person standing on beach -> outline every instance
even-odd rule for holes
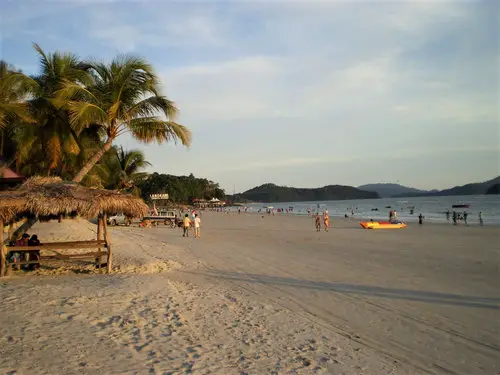
[[[316,214],[315,219],[315,225],[317,232],[320,232],[321,230],[321,222],[319,214]]]
[[[189,230],[191,223],[191,221],[188,214],[185,214],[185,216],[183,220],[183,237],[189,237]]]
[[[423,218],[424,218],[422,214],[420,212],[419,218],[418,216],[419,221],[419,225],[422,225],[423,223]]]
[[[454,210],[452,214],[453,225],[457,225],[457,214]]]
[[[468,213],[465,211],[464,210],[463,217],[465,225],[468,225],[467,221]]]
[[[447,210],[446,215],[447,221],[449,221],[450,217],[450,212],[451,211]]]
[[[329,226],[329,218],[328,213],[329,212],[325,211],[323,219],[324,221],[325,231],[328,232]]]
[[[482,227],[483,225],[483,223],[482,212],[479,212],[479,222]]]
[[[201,220],[197,213],[195,216],[194,222],[195,234],[195,238],[199,238],[200,236],[200,228]]]

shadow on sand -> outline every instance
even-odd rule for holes
[[[385,298],[440,304],[468,307],[500,310],[500,298],[495,298],[481,297],[413,290],[381,287],[375,286],[354,284],[311,281],[292,278],[242,273],[219,271],[201,273],[205,276],[226,280],[260,284],[265,284],[295,288],[300,288],[324,291],[329,291],[346,294],[354,294]]]

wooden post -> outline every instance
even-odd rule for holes
[[[11,223],[9,224],[8,237],[9,242],[13,240],[14,229],[14,225],[15,224]]]
[[[107,216],[105,213],[102,218],[103,224],[104,239],[107,247],[107,272],[109,273],[111,272],[112,260],[112,252],[111,243],[109,237],[107,225]]]
[[[98,241],[102,240],[102,230],[103,222],[101,214],[100,216],[99,214],[98,219],[97,235],[97,239]],[[97,257],[95,261],[96,261],[96,268],[100,268],[101,264],[101,257]],[[100,246],[98,249],[98,252],[102,251],[101,250]]]
[[[0,252],[0,277],[4,278],[6,267],[6,255],[4,251],[3,238],[4,229],[3,220],[0,220],[0,243],[1,247]]]

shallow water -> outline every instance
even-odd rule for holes
[[[411,197],[405,198],[391,198],[356,200],[332,201],[277,203],[255,203],[247,205],[251,212],[255,212],[261,209],[265,211],[264,207],[272,206],[276,209],[293,207],[293,214],[302,215],[307,215],[309,210],[323,212],[326,208],[331,216],[343,216],[347,213],[350,217],[354,212],[354,217],[380,219],[388,219],[390,209],[395,209],[399,218],[407,222],[417,222],[420,213],[425,217],[424,221],[447,223],[446,211],[450,210],[450,223],[453,210],[462,213],[466,211],[468,215],[468,224],[480,224],[478,215],[481,211],[485,225],[500,225],[500,195],[475,195],[473,196]],[[470,208],[451,208],[456,204],[470,204]],[[415,207],[412,215],[410,207]]]

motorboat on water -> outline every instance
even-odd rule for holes
[[[405,228],[408,226],[406,224],[401,222],[377,221],[372,221],[368,222],[360,222],[360,225],[365,229],[400,229]]]
[[[469,204],[456,204],[451,206],[453,207],[451,208],[469,208],[472,206]]]

